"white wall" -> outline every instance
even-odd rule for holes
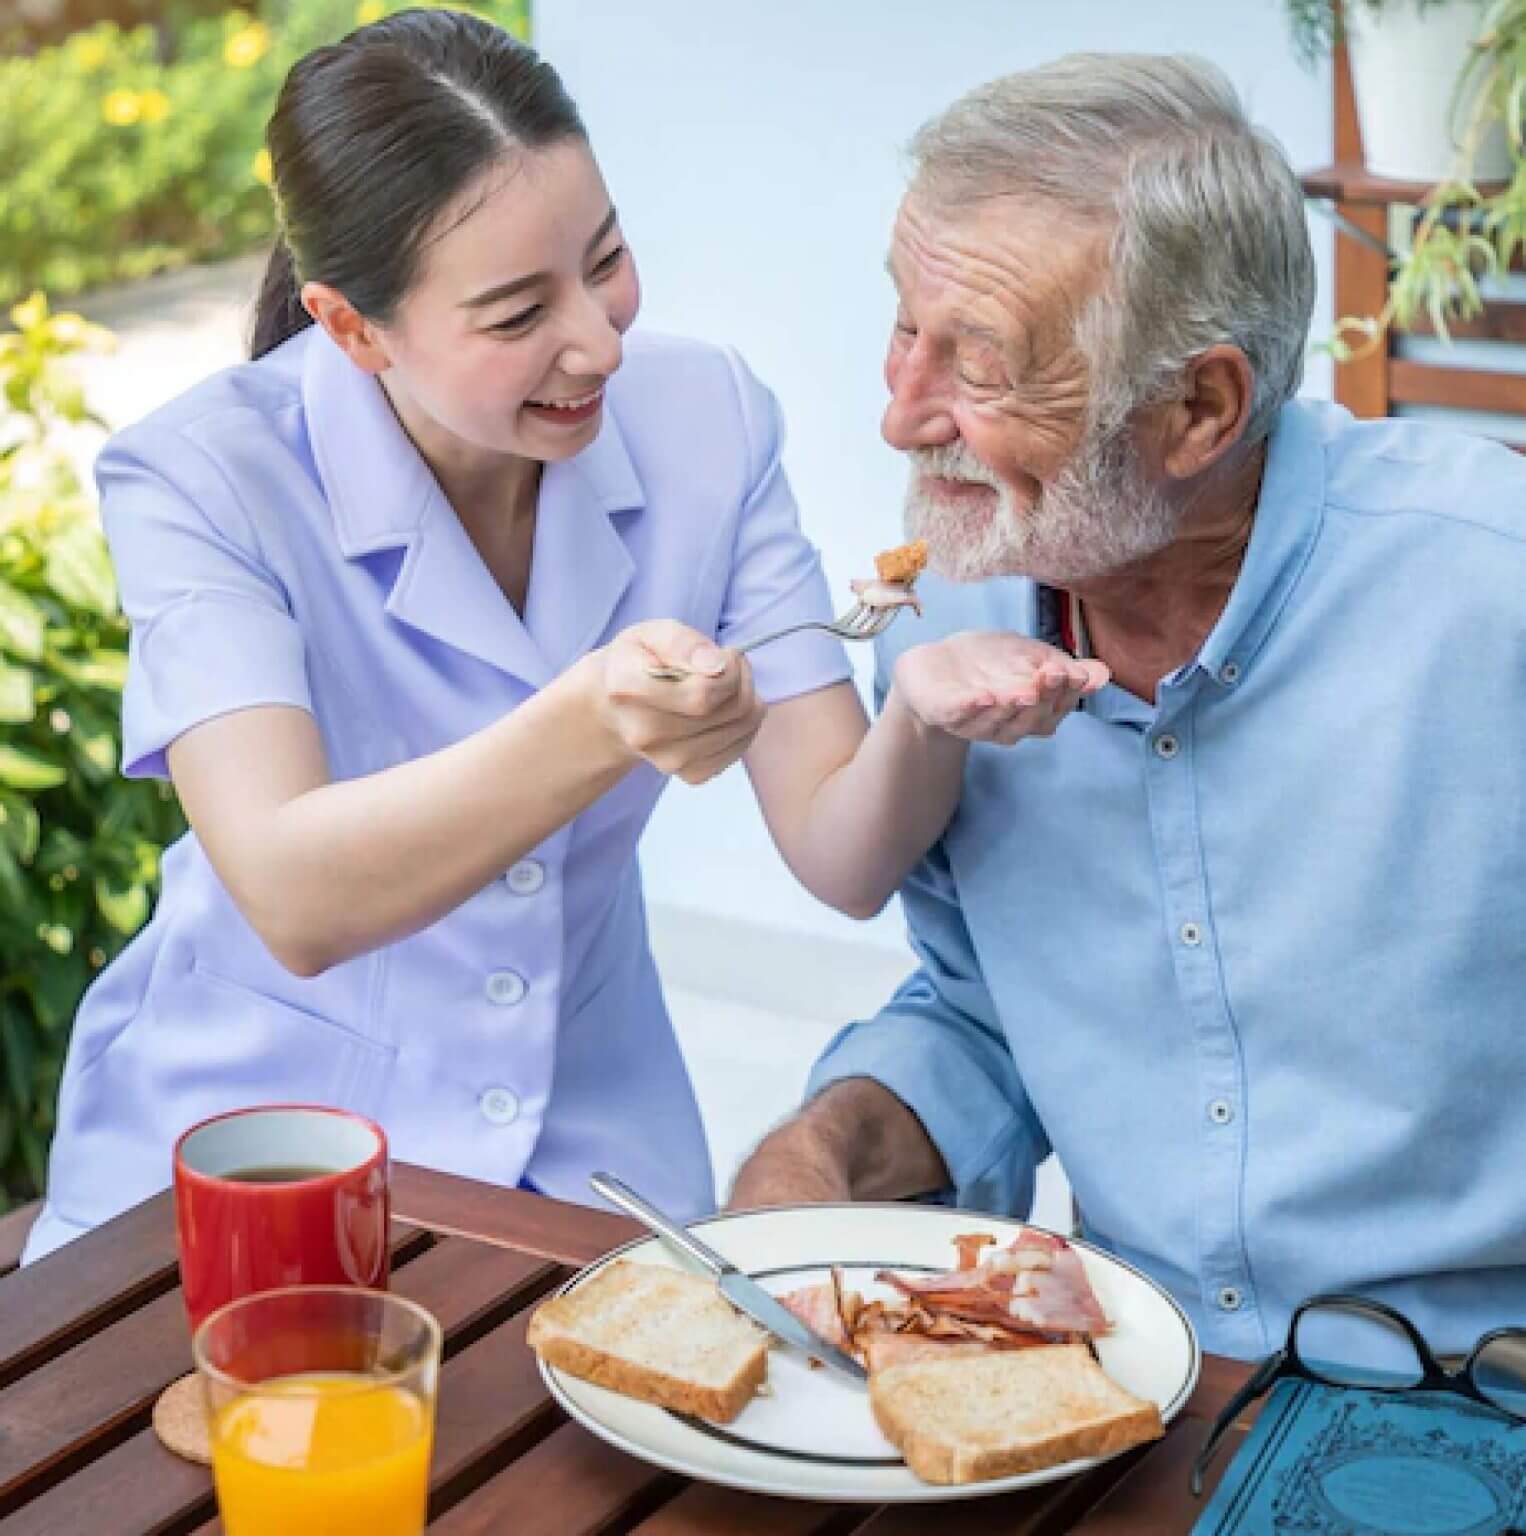
[[[1282,139],[1296,166],[1313,167],[1331,157],[1329,76],[1300,70],[1286,41],[1281,0],[1078,0],[1070,5],[998,0],[534,0],[536,39],[580,103],[645,280],[645,325],[735,343],[782,400],[791,431],[787,461],[808,530],[821,546],[833,589],[841,594],[876,549],[897,541],[902,472],[898,458],[879,441],[880,363],[892,309],[882,258],[901,185],[899,151],[919,123],[970,86],[1077,49],[1195,50],[1228,70],[1255,116]],[[771,848],[740,770],[703,790],[672,789],[646,840],[644,860],[653,904],[895,946],[900,918],[890,913],[865,929],[825,911],[794,884]],[[1332,243],[1328,226],[1315,218],[1313,231],[1325,289]],[[1309,392],[1328,393],[1328,369],[1315,360],[1307,376]],[[1328,326],[1329,305],[1322,302],[1315,334]]]

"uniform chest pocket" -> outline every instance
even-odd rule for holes
[[[328,1016],[221,975],[197,962],[153,1001],[145,1045],[156,1052],[178,1084],[197,1083],[210,1093],[219,1082],[243,1102],[317,1102],[368,1114],[377,1102],[396,1055],[395,1051]]]

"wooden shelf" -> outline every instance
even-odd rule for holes
[[[1392,204],[1423,205],[1435,189],[1437,183],[1395,179],[1374,175],[1361,162],[1343,161],[1302,174],[1300,180],[1306,195],[1354,205],[1385,207]],[[1505,183],[1481,183],[1478,190],[1487,193],[1501,189]]]
[[[1388,298],[1389,264],[1383,252],[1389,239],[1390,206],[1423,206],[1435,190],[1435,183],[1392,179],[1374,175],[1366,168],[1346,49],[1340,45],[1334,59],[1334,163],[1299,177],[1306,196],[1331,200],[1346,221],[1373,238],[1374,246],[1340,235],[1335,242],[1335,310],[1341,317],[1378,315]],[[1360,417],[1384,417],[1402,406],[1436,406],[1526,418],[1526,376],[1495,369],[1426,362],[1396,354],[1396,339],[1390,332],[1380,346],[1334,368],[1334,397]],[[1479,317],[1450,327],[1452,337],[1507,343],[1526,342],[1526,304],[1509,299],[1491,299]],[[1415,325],[1415,334],[1434,334],[1427,322]],[[1526,268],[1520,252],[1511,269]]]

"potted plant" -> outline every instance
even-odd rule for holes
[[[1397,179],[1435,183],[1451,173],[1482,82],[1470,77],[1460,90],[1478,36],[1487,27],[1488,0],[1286,0],[1295,46],[1307,64],[1325,55],[1339,38],[1346,41],[1366,167],[1372,174]],[[1496,120],[1469,150],[1478,180],[1499,180],[1508,174],[1508,150],[1503,129]]]
[[[1435,174],[1405,177],[1433,183],[1404,248],[1394,258],[1386,303],[1378,315],[1339,319],[1329,348],[1338,361],[1350,360],[1378,346],[1390,325],[1404,331],[1423,319],[1445,340],[1450,322],[1475,318],[1485,306],[1480,280],[1504,272],[1526,249],[1526,0],[1344,0],[1286,0],[1296,44],[1309,59],[1344,33],[1351,47],[1359,28],[1389,23],[1402,13],[1404,25],[1435,26],[1446,12],[1454,28],[1440,37],[1466,35],[1466,46],[1452,68],[1440,121],[1447,125],[1450,153]],[[1423,112],[1400,80],[1390,84],[1389,110]],[[1368,138],[1370,113],[1359,103],[1367,168],[1382,175]],[[1354,90],[1356,86],[1357,43],[1352,49]]]

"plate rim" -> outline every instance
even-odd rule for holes
[[[561,1372],[536,1355],[538,1368],[555,1400],[574,1421],[636,1459],[692,1479],[773,1497],[818,1501],[911,1503],[949,1501],[1001,1494],[1081,1474],[1124,1453],[1080,1459],[1009,1479],[945,1485],[919,1483],[915,1489],[837,1495],[723,1470],[695,1472],[692,1462],[636,1441],[590,1414],[584,1406],[574,1403],[560,1379]],[[1140,1268],[1087,1239],[1068,1235],[1016,1216],[958,1206],[901,1201],[800,1202],[719,1212],[682,1224],[686,1230],[720,1227],[731,1221],[762,1216],[830,1210],[875,1211],[905,1215],[921,1212],[1024,1227],[1059,1238],[1130,1274],[1166,1301],[1183,1328],[1189,1347],[1188,1367],[1183,1382],[1168,1404],[1160,1405],[1162,1425],[1169,1426],[1185,1407],[1200,1380],[1203,1352],[1194,1324],[1179,1300]],[[666,1245],[660,1234],[648,1230],[585,1264],[542,1299],[563,1296],[633,1249],[652,1243]],[[785,1456],[750,1446],[735,1446],[736,1453],[768,1463],[790,1464]],[[906,1470],[903,1463],[864,1470],[889,1473]],[[834,1261],[829,1258],[810,1262],[828,1266]]]

